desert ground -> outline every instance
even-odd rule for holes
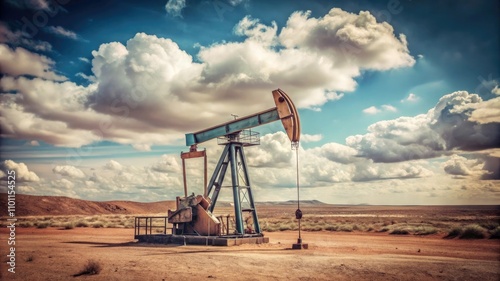
[[[266,233],[270,238],[269,244],[235,246],[231,247],[138,244],[133,239],[133,229],[101,228],[77,228],[69,230],[54,228],[21,228],[18,233],[16,273],[7,272],[6,263],[2,263],[2,280],[210,280],[214,279],[223,280],[500,280],[500,245],[498,240],[449,240],[436,236],[419,237],[393,236],[382,233],[347,233],[305,232],[302,239],[310,245],[308,250],[290,250],[291,244],[296,241],[297,233],[292,231]],[[80,272],[88,260],[96,260],[102,268],[99,274],[72,277]],[[3,228],[1,233],[5,238],[6,232]]]
[[[291,250],[291,245],[297,241],[298,234],[293,216],[296,205],[268,203],[259,205],[258,209],[265,236],[270,237],[270,243],[227,247],[183,245],[166,245],[138,243],[134,238],[133,214],[123,214],[124,208],[114,208],[111,213],[88,215],[73,214],[53,216],[40,213],[19,218],[16,230],[16,263],[15,274],[8,272],[7,241],[9,229],[5,227],[0,228],[3,261],[0,267],[0,279],[5,280],[500,280],[500,242],[497,238],[500,220],[499,206],[339,206],[310,202],[302,207],[304,213],[302,239],[310,248],[306,250]],[[84,266],[90,261],[95,262],[100,269],[98,274],[85,274]],[[477,231],[473,237],[464,235],[469,228]],[[132,211],[133,204],[129,202],[127,206]],[[220,212],[231,211],[221,207]],[[139,208],[133,211],[144,212]]]

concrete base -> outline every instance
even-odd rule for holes
[[[234,246],[244,244],[258,244],[269,243],[269,237],[257,236],[229,237],[219,236],[220,237],[212,236],[208,236],[170,235],[158,234],[156,235],[136,235],[135,238],[140,242],[162,244],[192,245],[222,246]]]
[[[302,239],[300,238],[298,238],[297,243],[293,244],[292,245],[292,249],[308,249],[308,244],[302,243]]]
[[[308,244],[300,243],[295,243],[297,244],[292,244],[292,249],[308,249]]]

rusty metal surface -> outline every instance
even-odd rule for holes
[[[182,209],[174,211],[168,210],[168,222],[171,223],[182,223],[191,222],[193,219],[193,214],[192,209],[191,207],[187,207]]]
[[[193,229],[200,235],[218,236],[221,234],[220,223],[218,219],[209,211],[205,210],[200,204],[196,206],[197,217],[193,224]]]

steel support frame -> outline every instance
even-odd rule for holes
[[[203,188],[204,192],[203,196],[207,198],[207,159],[206,150],[200,151],[192,150],[189,152],[181,152],[182,166],[183,177],[184,195],[186,198],[188,195],[187,181],[186,174],[186,169],[185,160],[187,159],[203,157],[204,159],[204,184]],[[177,208],[179,207],[177,201]]]
[[[241,166],[240,168],[243,172],[243,176],[247,186],[244,186],[247,190],[249,204],[252,210],[252,215],[255,231],[259,235],[261,232],[260,226],[251,188],[246,159],[243,149],[243,143],[231,142],[226,144],[214,171],[208,185],[208,194],[212,202],[209,208],[210,212],[213,212],[227,171],[228,166],[230,166],[231,172],[232,187],[234,206],[234,211],[237,234],[244,234],[243,216],[242,211],[240,197],[240,187],[238,171],[238,162]]]

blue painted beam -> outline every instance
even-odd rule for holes
[[[229,122],[222,124],[200,131],[193,133],[186,134],[186,145],[189,146],[200,143],[222,136],[238,132],[242,130],[247,129],[258,126],[275,121],[280,120],[278,112],[276,108],[272,108],[265,111],[251,115],[239,118]]]

